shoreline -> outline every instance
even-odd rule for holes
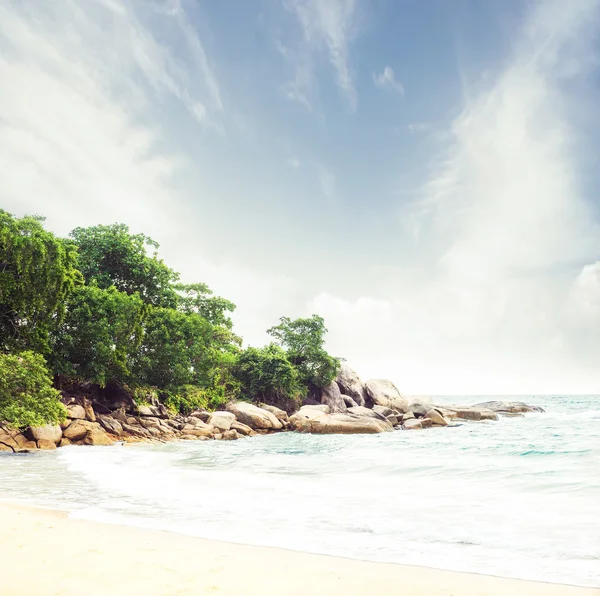
[[[254,546],[205,539],[173,532],[70,518],[64,511],[0,502],[0,559],[3,563],[2,596],[15,596],[25,593],[58,596],[75,596],[82,593],[103,594],[115,589],[115,583],[124,593],[162,596],[212,593],[231,596],[260,594],[298,596],[308,594],[356,596],[373,593],[391,594],[400,592],[406,596],[500,596],[511,592],[536,596],[600,596],[600,589],[522,580],[390,563],[380,563],[271,547]]]

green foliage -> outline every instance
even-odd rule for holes
[[[213,293],[206,284],[200,283],[194,284],[179,284],[174,286],[178,293],[178,309],[183,312],[188,313],[196,313],[208,320],[211,324],[223,326],[229,329],[232,329],[232,320],[224,313],[233,312],[235,306],[232,302],[220,297],[212,296]]]
[[[323,318],[317,315],[311,317],[292,320],[287,317],[281,317],[279,325],[269,329],[268,333],[276,339],[279,344],[286,349],[288,359],[297,369],[301,383],[307,386],[322,387],[328,386],[336,377],[340,367],[340,360],[329,355],[324,348],[324,336],[327,331]]]
[[[145,332],[135,367],[136,377],[141,384],[162,388],[195,384],[200,385],[211,365],[211,343],[214,338],[214,327],[206,319],[195,313],[185,313],[169,308],[150,308],[144,324]]]
[[[50,362],[55,373],[80,380],[94,382],[104,387],[108,381],[127,382],[131,379],[131,365],[135,358],[143,336],[142,321],[147,308],[137,294],[130,296],[112,287],[104,290],[93,285],[77,287],[67,302],[67,311],[64,322],[55,332],[52,337],[52,345],[53,349]]]
[[[71,243],[59,239],[43,228],[40,218],[29,216],[19,219],[0,209],[0,351],[16,351],[31,349],[44,353],[48,351],[48,333],[60,320],[64,312],[63,302],[81,277],[75,267],[76,249]]]
[[[26,351],[18,355],[0,354],[0,421],[5,421],[17,428],[22,428],[30,426],[40,426],[50,423],[55,424],[65,419],[66,410],[59,400],[59,392],[52,387],[52,382],[43,357],[31,351]]]
[[[155,252],[149,257],[148,249],[158,249],[158,243],[143,234],[131,234],[128,227],[123,224],[113,224],[74,229],[70,234],[79,249],[78,266],[88,284],[95,283],[100,289],[107,289],[112,286],[130,295],[137,292],[145,303],[155,306],[175,308],[178,303],[178,296],[173,285],[179,278],[179,274],[165,265]]]
[[[234,370],[234,374],[240,381],[242,394],[253,401],[284,406],[298,402],[307,390],[301,384],[298,372],[288,359],[285,351],[274,343],[262,348],[249,347],[239,355]]]

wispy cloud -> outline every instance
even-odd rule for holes
[[[330,198],[334,196],[336,188],[336,178],[334,174],[328,169],[322,165],[317,165],[318,178],[322,193],[328,198]]]
[[[388,89],[397,93],[401,96],[404,96],[404,88],[401,82],[397,81],[395,75],[394,70],[389,66],[385,66],[384,70],[380,73],[373,73],[373,79],[375,86],[381,89]]]
[[[415,134],[429,130],[431,127],[431,123],[427,122],[413,122],[408,124],[407,129],[410,134]]]
[[[583,118],[580,91],[594,64],[600,9],[599,0],[570,3],[559,0],[548,0],[534,4],[505,68],[486,83],[468,86],[463,112],[451,124],[452,141],[441,150],[440,162],[423,188],[422,198],[413,206],[414,244],[421,255],[418,264],[428,274],[407,271],[383,281],[389,300],[372,308],[386,318],[391,337],[375,336],[380,359],[367,364],[369,374],[384,374],[387,367],[397,370],[398,382],[408,389],[439,391],[496,391],[591,391],[596,385],[600,345],[597,332],[600,316],[600,232],[588,205],[580,177],[582,150],[571,117]],[[336,298],[318,302],[332,329],[352,328],[361,309],[356,301],[340,306]],[[356,360],[369,363],[369,353],[348,340]]]
[[[296,169],[300,168],[301,164],[300,160],[296,157],[294,156],[290,156],[287,161],[288,161],[289,165],[295,169]]]
[[[334,71],[336,83],[346,99],[351,110],[356,109],[357,96],[353,78],[350,57],[350,46],[356,32],[356,9],[355,0],[284,0],[285,8],[295,16],[302,30],[302,41],[297,51],[292,51],[286,46],[280,45],[280,50],[295,66],[295,78],[285,86],[289,98],[300,102],[310,108],[311,104],[308,98],[312,93],[311,87],[314,81],[313,68],[313,57],[325,52]]]
[[[156,225],[156,214],[176,211],[176,195],[170,186],[171,176],[184,163],[180,157],[164,150],[162,123],[155,110],[168,100],[180,106],[181,112],[204,128],[222,108],[219,86],[200,42],[178,2],[171,2],[171,13],[157,15],[143,5],[100,0],[84,3],[73,0],[57,3],[38,3],[33,12],[30,4],[12,3],[0,5],[0,79],[3,91],[0,95],[0,160],[3,180],[0,196],[4,208],[19,213],[26,200],[28,210],[49,215],[49,224],[64,232],[78,224],[103,222],[106,217],[148,224],[150,232]],[[157,17],[164,24],[165,18],[174,32],[185,40],[189,51],[175,57],[169,46],[158,42],[152,28]]]

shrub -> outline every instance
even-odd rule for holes
[[[52,387],[52,382],[44,358],[40,355],[29,351],[16,355],[0,354],[0,419],[18,428],[24,428],[30,426],[39,426],[50,423],[55,424],[65,419],[66,411],[59,399],[60,393]]]

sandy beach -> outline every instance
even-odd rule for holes
[[[232,596],[273,595],[326,595],[355,596],[371,594],[401,594],[405,596],[499,596],[508,594],[534,596],[573,596],[600,595],[600,590],[524,581],[390,564],[382,564],[275,549],[231,544],[162,532],[69,519],[64,513],[3,505],[0,509],[0,557],[2,572],[0,591],[3,596],[72,596],[104,594],[116,591],[127,595],[162,596],[213,594]]]

